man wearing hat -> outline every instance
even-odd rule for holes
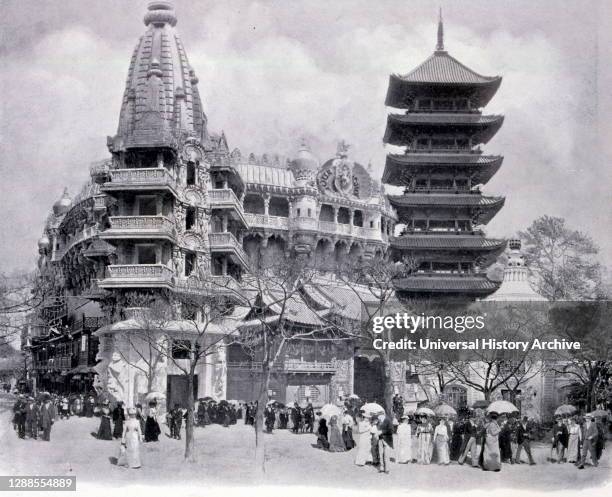
[[[595,445],[599,435],[599,431],[592,415],[588,413],[585,417],[585,424],[583,428],[583,443],[581,452],[582,456],[580,461],[577,465],[579,469],[583,469],[588,455],[590,453],[592,462],[594,467],[598,467],[598,463],[595,450]]]
[[[478,429],[474,416],[470,416],[468,421],[464,427],[464,442],[462,448],[461,455],[458,460],[459,464],[463,465],[469,452],[471,456],[471,462],[473,467],[478,467],[477,444],[477,440],[476,440]]]
[[[380,461],[379,472],[389,473],[390,467],[390,461],[391,451],[393,448],[393,423],[385,414],[381,414],[378,416],[379,444],[379,449]]]
[[[514,461],[517,465],[521,463],[521,452],[523,448],[528,456],[529,464],[532,465],[536,464],[533,459],[530,447],[530,442],[532,437],[531,428],[528,422],[527,416],[524,416],[521,423],[519,423],[516,429],[516,438],[517,446]]]
[[[38,431],[39,406],[36,403],[34,398],[30,396],[26,405],[25,414],[25,423],[26,433],[33,439],[37,439]]]
[[[13,407],[13,411],[14,415],[13,422],[16,430],[17,430],[19,438],[25,438],[26,428],[26,402],[24,394],[19,394],[18,398]]]
[[[55,409],[52,403],[49,394],[44,399],[43,404],[40,410],[40,415],[39,420],[40,426],[43,431],[42,437],[43,441],[50,441],[50,437],[51,429],[55,419],[56,415]]]

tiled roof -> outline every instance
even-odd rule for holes
[[[395,286],[398,291],[414,291],[423,292],[446,293],[463,292],[487,295],[493,292],[499,287],[499,283],[490,280],[483,276],[462,276],[442,275],[424,276],[417,275],[395,281]]]
[[[460,249],[503,250],[506,241],[498,239],[490,239],[477,235],[436,234],[420,235],[410,234],[391,239],[390,243],[391,247],[401,249],[429,249],[433,250],[440,249]]]
[[[243,163],[237,165],[237,169],[242,179],[246,183],[271,186],[287,188],[293,188],[293,174],[290,170],[282,168],[270,166],[263,166]]]
[[[501,79],[499,76],[489,77],[481,75],[472,70],[444,51],[436,51],[420,65],[407,74],[395,76],[399,79],[406,82],[431,83],[440,83],[479,84],[489,84],[497,81]]]
[[[494,95],[501,83],[502,78],[498,76],[492,77],[483,76],[468,68],[444,51],[437,51],[415,69],[404,75],[390,75],[388,90],[385,103],[389,106],[399,108],[409,108],[411,102],[416,96],[431,97],[439,96],[441,88],[447,87],[455,92],[461,92],[469,98],[473,107],[484,107]]]
[[[491,197],[478,194],[444,194],[434,193],[430,194],[424,193],[409,193],[411,194],[389,196],[391,204],[396,207],[401,206],[425,206],[429,205],[438,206],[469,206],[486,207],[493,206],[502,203],[503,205],[504,197]]]
[[[407,185],[405,176],[410,177],[413,171],[421,170],[430,166],[438,168],[447,166],[451,171],[455,168],[468,169],[470,174],[477,183],[485,184],[497,172],[503,160],[503,156],[485,156],[478,154],[434,154],[408,153],[406,154],[389,154],[386,160],[385,169],[382,178],[383,183],[402,185]]]
[[[472,126],[486,126],[490,124],[497,123],[502,124],[504,117],[500,115],[484,115],[477,113],[415,113],[411,112],[407,114],[389,114],[388,120],[403,124],[436,125],[440,125],[459,126],[463,125]]]

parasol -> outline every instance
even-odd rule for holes
[[[330,420],[332,416],[336,416],[341,417],[342,413],[341,409],[337,406],[332,404],[326,404],[320,409],[321,415],[321,417],[325,418],[328,422]]]
[[[596,417],[608,417],[609,413],[610,412],[600,409],[598,409],[588,414],[591,416]]]
[[[383,407],[376,403],[367,403],[360,407],[360,411],[363,412],[365,417],[371,417],[376,415],[385,414],[385,411]]]
[[[574,414],[577,410],[577,408],[573,406],[568,404],[565,404],[560,406],[555,410],[554,414],[555,416],[562,415],[569,415]]]
[[[451,406],[443,403],[443,404],[438,405],[434,410],[435,414],[438,416],[456,416],[457,414],[456,410]]]
[[[358,395],[354,394],[350,394],[348,397],[348,399],[355,399],[359,400],[361,398]]]
[[[501,414],[508,413],[506,414],[517,412],[519,411],[511,402],[502,400],[498,400],[491,403],[487,408],[486,413],[494,413]]]
[[[416,409],[415,413],[416,415],[420,415],[435,416],[435,412],[431,409],[427,407],[420,407]]]

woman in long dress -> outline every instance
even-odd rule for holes
[[[112,437],[110,409],[108,405],[108,401],[105,402],[101,410],[99,429],[97,433],[97,438],[101,440],[112,440]]]
[[[569,434],[567,454],[567,461],[570,463],[574,463],[578,461],[579,447],[581,443],[581,431],[580,427],[576,422],[575,418],[571,418],[569,422]]]
[[[343,438],[340,429],[338,425],[338,417],[335,415],[330,418],[329,435],[329,452],[343,452],[346,450]]]
[[[140,450],[140,446],[143,437],[139,421],[136,417],[136,409],[130,408],[128,411],[128,420],[123,425],[122,444],[125,448],[125,465],[130,468],[141,468]]]
[[[366,418],[359,416],[356,427],[357,441],[357,453],[355,459],[355,464],[359,466],[363,466],[368,463],[372,463],[371,438],[370,430],[371,428],[371,422]]]
[[[379,444],[380,432],[378,426],[379,421],[377,417],[372,417],[371,421],[370,436],[370,444],[372,460],[372,464],[377,467],[380,465],[380,459]]]
[[[327,424],[325,418],[320,418],[317,429],[317,447],[326,450],[329,448],[328,435],[328,429]]]
[[[444,419],[440,418],[439,422],[434,431],[434,441],[436,452],[437,461],[439,465],[447,465],[450,463],[449,452],[449,441],[450,439],[448,427]]]
[[[125,419],[125,414],[122,401],[119,401],[113,411],[112,416],[114,424],[113,437],[116,438],[121,438],[123,431],[123,426]]]
[[[453,423],[452,430],[450,448],[450,461],[458,461],[462,453],[462,451],[465,426],[464,422],[458,420]]]
[[[425,415],[417,428],[417,437],[418,443],[417,462],[420,464],[430,464],[432,455],[432,437],[433,427]]]
[[[354,448],[355,444],[353,436],[353,430],[354,420],[348,410],[345,410],[342,419],[342,436],[346,450],[350,450]]]
[[[397,429],[397,462],[401,464],[412,462],[412,430],[408,416],[404,414],[401,417],[401,422]]]
[[[501,430],[497,422],[497,414],[491,413],[489,422],[486,426],[483,453],[483,470],[488,471],[501,471],[501,459],[499,443],[499,435]]]
[[[149,407],[145,424],[145,442],[157,442],[161,431],[159,424],[156,418],[157,414],[156,402],[149,403]]]

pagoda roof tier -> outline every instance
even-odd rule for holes
[[[496,291],[499,287],[501,283],[490,280],[484,275],[458,275],[429,273],[431,274],[417,274],[401,279],[395,281],[395,287],[398,292],[416,292],[420,294],[426,293],[443,294],[465,294],[481,296],[486,296]]]
[[[492,239],[486,238],[480,235],[444,234],[431,233],[423,235],[419,234],[410,234],[392,238],[390,244],[392,248],[402,250],[419,250],[423,249],[432,250],[465,250],[502,252],[506,244],[505,240],[499,239]]]
[[[388,89],[385,104],[390,107],[401,108],[409,108],[413,100],[418,97],[431,97],[447,95],[461,95],[470,99],[473,107],[485,107],[498,90],[502,80],[500,76],[484,76],[477,73],[463,64],[443,50],[437,50],[423,63],[407,74],[403,75],[394,74],[390,76]]]
[[[477,183],[486,184],[499,169],[503,160],[503,156],[485,156],[477,154],[437,154],[407,153],[405,154],[389,154],[386,159],[385,169],[382,178],[382,182],[394,185],[406,185],[411,177],[416,173],[433,168],[448,169],[449,173],[456,170],[466,171]]]
[[[487,224],[503,206],[505,201],[505,197],[499,197],[485,196],[478,193],[409,193],[404,195],[399,195],[389,196],[389,201],[398,213],[400,221],[404,218],[403,213],[406,209],[430,209],[447,208],[455,210],[467,210],[472,213],[473,221],[479,224]],[[407,213],[407,217],[411,217],[411,213]]]
[[[383,140],[386,143],[402,146],[412,141],[416,135],[442,133],[453,133],[460,132],[465,133],[472,137],[473,145],[480,143],[487,143],[496,133],[503,123],[504,117],[500,115],[483,115],[479,113],[415,113],[411,112],[406,114],[389,114],[387,120],[387,126]]]

